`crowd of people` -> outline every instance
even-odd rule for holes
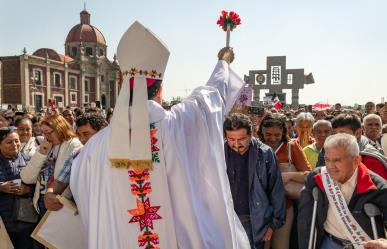
[[[84,112],[75,112],[68,107],[60,113],[54,112],[50,114],[31,115],[31,113],[3,111],[0,115],[0,183],[0,215],[4,223],[10,238],[15,248],[45,248],[31,238],[31,233],[47,210],[57,210],[61,205],[55,194],[61,194],[71,200],[71,193],[68,188],[71,161],[88,139],[98,131],[108,125],[108,121],[99,109],[94,108],[88,109]]]
[[[364,110],[344,109],[338,103],[332,109],[307,111],[303,108],[294,109],[287,107],[279,110],[269,107],[250,107],[248,113],[231,113],[224,120],[223,131],[217,132],[228,107],[221,102],[237,91],[223,86],[227,68],[234,58],[233,51],[228,48],[219,52],[217,65],[206,87],[195,91],[188,101],[172,108],[168,113],[161,108],[161,81],[151,86],[155,89],[149,93],[151,120],[153,163],[157,163],[160,176],[161,195],[168,191],[167,198],[152,198],[166,203],[163,207],[171,206],[175,216],[165,223],[177,235],[166,234],[175,239],[167,242],[182,248],[245,248],[245,238],[253,249],[265,248],[280,249],[296,248],[307,249],[312,239],[318,249],[350,248],[387,248],[385,239],[371,240],[384,237],[387,226],[387,105],[367,102]],[[98,108],[91,108],[83,112],[79,109],[66,108],[60,112],[55,110],[41,115],[34,115],[24,112],[3,111],[0,115],[0,216],[14,247],[18,249],[45,248],[31,237],[31,233],[47,211],[56,211],[64,207],[57,195],[70,199],[74,196],[89,233],[89,248],[108,248],[118,248],[128,240],[120,236],[121,244],[103,226],[117,228],[118,217],[110,217],[116,210],[115,202],[121,204],[122,200],[113,196],[128,196],[126,188],[111,189],[122,179],[129,178],[114,167],[106,167],[106,151],[114,147],[114,139],[109,146],[101,139],[114,136],[110,123],[111,111],[105,116]],[[161,220],[157,213],[161,206],[151,206],[148,195],[152,189],[150,183],[143,184],[149,177],[151,167],[143,160],[139,160],[137,169],[126,171],[135,183],[131,185],[138,208],[127,211],[135,216],[128,223],[139,221],[146,211],[153,212],[141,226],[153,229],[152,220]],[[364,208],[367,203],[374,205],[382,214],[375,216],[375,226],[371,225],[370,218]],[[155,248],[150,243],[158,244],[159,240],[149,230],[137,239],[147,241],[150,248]],[[104,184],[100,184],[100,175],[84,177],[92,167],[93,174],[104,174]],[[236,222],[229,209],[230,204],[240,221]],[[221,240],[215,241],[217,235],[222,235],[231,245]],[[237,233],[241,223],[246,235]],[[315,236],[309,236],[312,229],[317,232]],[[215,141],[224,142],[224,147],[219,146]],[[72,166],[76,161],[78,165],[75,172]],[[155,136],[159,128],[163,135]],[[98,208],[95,212],[87,213],[93,208]],[[164,210],[163,218],[170,214]],[[92,223],[98,218],[101,224]],[[224,229],[223,225],[230,226],[230,230]],[[199,216],[208,214],[206,220]],[[339,219],[342,212],[346,219]]]
[[[387,141],[387,108],[383,104],[375,105],[381,108],[376,109],[374,103],[368,102],[364,111],[349,109],[342,109],[340,104],[336,104],[334,108],[324,110],[318,109],[307,113],[304,108],[294,109],[283,109],[251,107],[246,114],[237,113],[231,114],[226,120],[224,125],[227,171],[233,196],[235,209],[249,237],[252,248],[302,248],[308,248],[311,212],[312,205],[311,190],[317,183],[311,179],[314,175],[319,174],[322,166],[326,166],[330,173],[353,175],[354,169],[340,168],[339,162],[355,158],[354,164],[364,171],[371,170],[371,178],[376,177],[372,180],[378,188],[379,196],[373,195],[369,202],[376,203],[385,215],[379,217],[379,231],[384,231],[383,226],[386,227],[386,211],[387,203],[383,201],[386,196],[387,163],[386,158],[387,148],[383,141]],[[321,202],[317,216],[319,232],[317,239],[317,248],[341,248],[352,243],[341,230],[341,226],[329,210],[328,203]],[[359,201],[354,186],[346,199],[348,205],[352,198],[363,205],[366,201]],[[366,226],[370,235],[370,220],[363,216],[361,226]],[[344,148],[341,155],[336,153],[340,148]],[[360,178],[352,184],[360,185]],[[305,184],[305,189],[302,195],[301,190]],[[245,178],[250,180],[244,185]],[[362,210],[362,205],[356,208]],[[326,149],[330,150],[329,156]],[[258,208],[260,212],[254,210]],[[384,233],[379,234],[384,237]]]
[[[307,248],[312,203],[310,189],[317,185],[312,178],[320,171],[319,166],[336,167],[335,162],[347,158],[331,156],[340,148],[344,148],[342,154],[358,158],[359,170],[370,169],[381,177],[374,176],[375,186],[383,186],[379,201],[374,194],[369,201],[373,203],[380,202],[380,207],[386,212],[386,199],[387,160],[386,156],[387,148],[384,142],[387,138],[387,108],[383,107],[377,111],[369,105],[375,106],[372,102],[368,102],[364,113],[350,109],[346,110],[337,109],[316,110],[311,113],[302,109],[292,110],[250,107],[248,114],[236,113],[230,114],[224,124],[227,173],[230,184],[235,210],[248,235],[252,248]],[[45,248],[30,237],[31,233],[38,222],[47,210],[58,210],[63,206],[56,196],[61,195],[71,199],[71,193],[68,188],[72,161],[89,138],[108,125],[109,117],[104,116],[99,109],[93,108],[83,113],[66,108],[59,114],[34,116],[28,113],[16,112],[12,116],[5,110],[0,116],[0,157],[1,161],[0,176],[0,214],[15,248]],[[321,203],[319,225],[329,236],[318,237],[318,248],[337,248],[330,244],[339,242],[340,247],[350,243],[335,225],[334,218],[327,215],[327,204]],[[36,211],[36,217],[16,217],[15,208],[21,205],[20,200],[29,200]],[[385,218],[379,217],[379,223],[381,232],[386,224]],[[358,152],[352,155],[349,146],[358,147]],[[332,135],[342,133],[352,135],[339,137]],[[306,180],[306,188],[302,196],[300,192]],[[364,221],[370,229],[367,217],[362,217]],[[335,141],[327,144],[328,137]],[[353,193],[349,193],[348,204]],[[347,173],[352,177],[353,170]],[[357,200],[362,206],[364,201]],[[336,169],[343,172],[348,169]]]

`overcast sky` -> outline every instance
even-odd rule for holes
[[[202,0],[186,1],[179,0],[147,1],[113,0],[88,0],[85,7],[91,14],[91,24],[101,30],[107,41],[109,59],[113,57],[120,37],[136,19],[157,34],[168,46],[171,54],[165,76],[165,98],[169,99],[173,96],[185,96],[195,87],[205,83],[214,67],[218,50],[225,45],[225,33],[215,24],[222,10],[233,10],[240,14],[243,23],[231,34],[231,44],[236,54],[236,58],[232,66],[241,77],[250,70],[266,69],[266,56],[287,56],[287,68],[304,68],[306,73],[312,72],[316,83],[305,87],[300,93],[300,102],[308,104],[327,101],[332,104],[338,102],[350,105],[356,103],[363,104],[369,100],[380,102],[383,96],[387,100],[387,0],[326,0],[322,1],[294,0],[263,1],[259,0],[217,1]],[[20,54],[25,46],[29,54],[42,47],[52,48],[63,55],[65,38],[72,27],[79,23],[79,13],[84,7],[84,1],[74,0],[0,0],[0,56]]]

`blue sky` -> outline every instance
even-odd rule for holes
[[[387,34],[386,30],[387,16],[385,12],[387,8],[387,0],[349,0],[333,1],[288,0],[266,1],[257,0],[221,1],[198,0],[194,1],[169,0],[159,1],[152,0],[144,1],[116,0],[107,1],[99,0],[88,0],[85,7],[91,14],[91,24],[100,29],[106,38],[108,46],[108,57],[112,58],[120,38],[133,21],[138,20],[159,36],[169,47],[171,54],[165,76],[165,98],[169,99],[173,96],[184,96],[194,88],[206,82],[216,62],[216,54],[225,43],[225,33],[215,25],[221,10],[233,10],[240,14],[243,23],[232,33],[231,42],[236,54],[236,59],[232,66],[241,77],[250,70],[266,68],[266,56],[287,55],[287,68],[305,68],[306,73],[313,72],[316,84],[306,86],[300,93],[300,102],[310,104],[322,101],[332,103],[339,102],[350,105],[355,103],[364,104],[368,99],[379,103],[384,96],[387,102]],[[53,48],[60,53],[64,53],[64,41],[70,29],[79,22],[79,12],[83,9],[84,1],[72,0],[0,0],[0,56],[20,54],[24,46],[29,53],[43,47]]]

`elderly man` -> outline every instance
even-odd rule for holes
[[[370,144],[376,148],[379,152],[383,153],[381,146],[382,126],[382,122],[381,117],[375,114],[370,114],[366,116],[365,116],[363,120],[364,130],[364,134],[369,140]]]
[[[328,136],[331,135],[332,131],[332,126],[330,122],[325,120],[318,120],[313,126],[312,132],[313,138],[314,136],[315,141],[314,143],[307,146],[303,149],[304,153],[305,153],[306,157],[312,168],[315,168],[318,160],[318,156],[323,147],[325,141]]]
[[[366,137],[362,135],[361,123],[359,118],[354,114],[340,114],[331,121],[334,134],[335,133],[344,133],[352,135],[356,137],[360,150],[361,160],[369,169],[383,177],[385,179],[387,179],[387,158],[371,145]],[[318,159],[317,166],[321,166],[325,165],[324,156],[324,148],[320,153]]]
[[[227,142],[224,144],[227,169],[227,173],[229,180],[234,204],[234,208],[249,238],[250,242],[251,248],[256,249],[264,248],[264,242],[269,241],[274,230],[279,228],[285,224],[285,194],[278,162],[273,151],[267,146],[252,136],[252,123],[248,117],[243,114],[236,113],[229,116],[224,123],[224,131]]]
[[[384,230],[387,226],[387,184],[385,180],[371,171],[360,161],[359,147],[355,137],[348,134],[336,134],[327,138],[324,144],[326,167],[317,168],[308,175],[304,189],[301,194],[299,206],[298,227],[299,249],[308,248],[309,233],[311,226],[313,204],[314,202],[312,192],[314,188],[318,188],[318,198],[316,222],[315,226],[317,231],[316,248],[325,249],[340,249],[349,244],[357,245],[371,239],[373,235],[370,220],[363,210],[365,203],[372,203],[378,207],[384,215],[382,220],[381,216],[376,216],[376,222],[377,230],[379,237],[384,237]]]
[[[74,132],[76,128],[75,127],[75,118],[72,110],[70,109],[65,109],[62,113],[62,115],[70,125],[73,128]]]

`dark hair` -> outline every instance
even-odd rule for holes
[[[91,108],[87,108],[85,111],[85,113],[96,113],[100,114],[102,112],[101,109],[100,109],[96,107],[89,107]]]
[[[162,83],[162,80],[156,80],[151,86],[147,88],[148,90],[148,98],[149,100],[154,98],[156,95]]]
[[[74,111],[75,116],[78,117],[83,114],[83,113],[82,109],[78,108],[75,108]]]
[[[76,126],[79,127],[88,124],[96,131],[98,131],[107,126],[108,124],[102,115],[98,113],[86,113],[84,114],[79,116],[76,120]]]
[[[262,121],[259,127],[258,131],[258,135],[260,139],[264,144],[265,142],[263,134],[263,130],[266,128],[270,128],[274,127],[278,128],[282,130],[282,133],[281,142],[286,142],[288,141],[287,132],[286,126],[283,118],[282,118],[278,115],[267,115]]]
[[[13,126],[9,126],[11,127],[6,127],[0,128],[0,144],[9,134],[13,133],[16,133],[17,132],[17,128]]]
[[[244,114],[240,113],[232,113],[225,119],[223,129],[225,134],[227,130],[228,131],[235,131],[241,129],[246,129],[248,135],[249,134],[250,135],[252,131],[252,122],[248,116]]]
[[[40,116],[34,116],[31,120],[32,124],[39,123],[43,118]]]
[[[334,129],[340,127],[348,127],[354,132],[359,129],[361,128],[361,122],[359,118],[354,114],[340,114],[331,120],[333,130]]]
[[[32,123],[31,119],[27,118],[20,118],[15,121],[15,126],[17,127],[20,125],[18,124],[25,123],[30,123],[32,127]]]
[[[155,80],[155,82],[150,86],[147,89],[148,100],[149,100],[153,99],[156,95],[158,91],[161,86],[162,82],[162,80]],[[129,105],[131,106],[132,105],[133,97],[133,90],[131,90],[130,93],[130,101]]]

